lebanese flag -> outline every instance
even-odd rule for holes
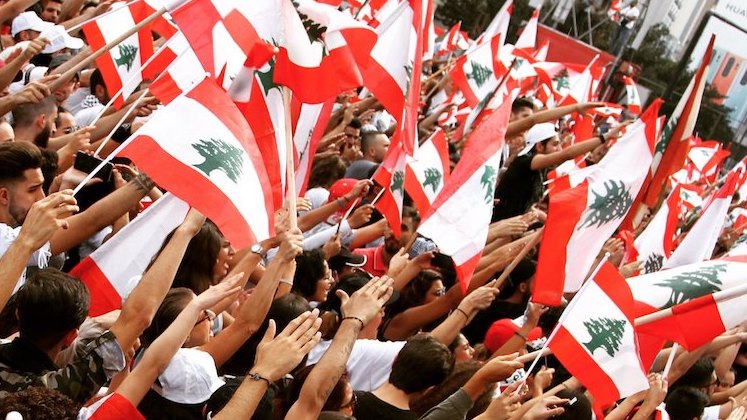
[[[320,104],[308,104],[304,103],[291,109],[299,108],[298,115],[293,118],[294,124],[294,132],[293,136],[295,163],[295,178],[296,191],[299,196],[303,196],[306,191],[313,162],[319,143],[324,134],[334,106],[336,98],[330,98],[327,102]]]
[[[123,146],[122,155],[130,158],[142,170],[150,175],[156,183],[191,205],[213,221],[237,248],[242,248],[269,237],[273,232],[274,207],[264,164],[254,137],[246,121],[227,94],[213,80],[205,79],[188,93],[177,98],[153,115]]]
[[[587,388],[594,398],[595,405],[606,405],[649,387],[646,372],[639,356],[639,348],[635,331],[635,307],[632,292],[615,267],[606,261],[594,278],[589,280],[564,311],[555,330],[549,339],[548,346],[563,366]]]
[[[442,253],[451,256],[456,267],[457,276],[463,292],[466,292],[474,270],[480,259],[487,237],[493,209],[494,193],[501,162],[502,150],[505,143],[505,134],[510,114],[511,101],[505,99],[501,106],[482,121],[470,134],[460,160],[428,212],[424,214],[418,232],[436,243]]]
[[[635,81],[628,76],[623,76],[623,80],[625,85],[626,95],[626,102],[629,110],[632,114],[639,115],[642,109],[640,99]]]
[[[451,77],[455,86],[462,92],[470,107],[475,107],[497,87],[499,79],[507,70],[502,63],[499,56],[500,42],[500,36],[496,35],[487,42],[485,42],[458,58],[451,73]]]
[[[678,183],[672,190],[667,199],[651,220],[645,229],[635,240],[635,247],[638,251],[639,255],[637,261],[643,263],[640,273],[642,274],[652,273],[658,271],[662,268],[664,263],[672,253],[674,249],[674,239],[679,221],[680,197],[681,186]]]
[[[553,181],[557,179],[568,175],[578,170],[587,167],[586,163],[585,156],[581,156],[574,159],[570,159],[562,163],[547,173],[547,179]],[[552,188],[553,183],[549,184],[549,188]]]
[[[401,234],[401,227],[403,204],[405,192],[406,164],[406,154],[402,148],[399,139],[395,137],[392,142],[385,158],[371,179],[384,189],[380,197],[374,204],[375,208],[387,219],[390,228],[395,237],[399,238]]]
[[[570,83],[567,91],[561,98],[559,102],[559,106],[588,102],[594,99],[596,88],[602,75],[603,69],[595,64],[598,58],[598,55],[593,58],[579,75],[575,78],[569,79]]]
[[[272,191],[273,203],[274,208],[282,208],[286,188],[288,152],[285,134],[287,129],[285,119],[285,109],[282,88],[273,82],[274,60],[263,66],[257,72],[257,64],[247,59],[228,90],[229,95],[249,125],[253,134],[265,165],[269,182],[266,187]]]
[[[545,41],[534,53],[533,56],[536,62],[543,62],[547,60],[547,56],[549,51],[549,41]]]
[[[738,298],[723,302],[714,302],[724,293],[744,286],[744,274],[747,267],[747,256],[733,256],[678,267],[642,276],[626,279],[636,302],[636,316],[640,317],[663,309],[672,308],[674,315],[636,327],[639,332],[650,336],[677,342],[689,350],[693,350],[718,335],[747,319],[746,301],[743,295]]]
[[[622,0],[612,0],[610,7],[607,13],[608,17],[614,22],[617,23],[619,20],[619,14],[622,8]]]
[[[436,45],[435,49],[438,57],[441,58],[453,53],[457,47],[457,42],[459,38],[461,24],[461,20],[455,24],[455,25],[451,27],[449,31],[444,34],[436,40]]]
[[[72,269],[70,274],[81,279],[89,289],[91,301],[89,316],[94,317],[121,308],[122,303],[137,284],[136,278],[143,274],[169,234],[182,223],[190,206],[171,194],[167,193],[135,218],[120,231]]]
[[[280,8],[277,4],[278,0],[255,2],[237,2],[233,0],[192,0],[175,9],[170,8],[169,12],[192,47],[204,69],[214,78],[223,73],[228,81],[238,73],[246,57],[251,51],[256,43],[264,42],[260,36],[252,20],[270,21],[276,26],[281,20]]]
[[[195,53],[182,33],[177,33],[169,42],[167,48],[162,49],[148,68],[160,75],[149,85],[149,91],[165,105],[184,93],[189,91],[207,77],[206,72]]]
[[[438,128],[417,150],[413,157],[407,157],[407,161],[405,181],[405,189],[412,199],[420,214],[426,214],[450,176],[450,164],[447,141],[444,132]]]
[[[95,60],[97,68],[101,71],[109,95],[113,96],[122,89],[122,94],[112,103],[117,109],[121,108],[129,97],[143,81],[143,64],[153,55],[153,42],[150,29],[146,27],[132,35],[110,50],[103,54]],[[92,51],[99,50],[143,20],[148,17],[149,6],[143,1],[136,1],[126,5],[122,3],[114,3],[112,12],[105,14],[81,27]]]
[[[715,36],[712,36],[700,66],[664,128],[662,136],[656,146],[656,152],[651,169],[653,175],[650,182],[644,192],[643,203],[649,207],[655,207],[658,201],[661,190],[668,177],[683,167],[688,151],[690,138],[693,134],[693,130],[699,113],[703,92],[705,88],[709,65],[713,51]]]
[[[363,84],[362,68],[367,67],[371,57],[371,51],[377,42],[377,36],[372,28],[329,5],[310,0],[280,0],[281,4],[281,21],[266,21],[264,23],[283,27],[284,37],[281,43],[273,78],[275,82],[290,88],[298,99],[305,103],[322,103],[343,91],[356,88]]]
[[[515,44],[515,48],[519,49],[523,49],[532,50],[536,48],[536,43],[538,23],[540,8],[536,8],[533,12],[529,20],[523,30],[521,34]]]
[[[577,171],[556,180],[550,193],[550,202],[544,237],[540,247],[538,264],[532,296],[533,301],[549,306],[558,306],[564,292],[577,292],[592,266],[596,256],[606,240],[611,237],[626,215],[648,172],[654,149],[657,113],[662,101],[656,101],[639,120],[633,124],[622,138],[617,141],[599,163]]]
[[[671,256],[664,264],[663,268],[667,269],[710,259],[715,245],[726,221],[727,214],[736,188],[736,183],[741,174],[737,172],[730,172],[725,183],[711,199],[696,222]]]
[[[704,193],[704,188],[694,185],[681,184],[681,212],[685,212],[694,209],[694,208],[702,206],[703,202],[703,198],[700,196]]]
[[[482,34],[476,40],[471,49],[480,45],[489,40],[492,42],[492,37],[499,36],[498,46],[504,45],[509,26],[510,21],[513,10],[513,0],[507,0]]]

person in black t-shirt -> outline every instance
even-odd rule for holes
[[[355,392],[357,402],[353,414],[357,420],[414,420],[419,417],[409,410],[409,402],[421,396],[433,387],[444,381],[454,368],[454,360],[451,353],[447,347],[428,334],[419,334],[409,339],[397,356],[392,366],[392,370],[388,382],[372,392]]]
[[[548,169],[593,150],[600,145],[606,143],[607,139],[616,137],[619,131],[624,125],[620,125],[608,133],[580,142],[561,150],[558,136],[553,123],[541,123],[533,126],[526,134],[526,146],[512,162],[501,179],[496,189],[495,197],[499,200],[494,209],[492,221],[496,221],[523,214],[534,204],[541,200],[543,193],[544,172]]]

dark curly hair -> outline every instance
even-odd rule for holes
[[[314,294],[316,290],[317,282],[324,278],[325,272],[325,257],[322,249],[316,249],[309,251],[305,251],[296,257],[296,261],[297,267],[294,278],[293,291],[307,299],[311,298]]]
[[[77,419],[80,406],[67,396],[55,390],[43,387],[32,387],[20,391],[8,394],[2,401],[0,405],[0,417],[5,418],[9,412],[18,412],[25,420],[44,420],[48,419],[65,420],[73,420]]]

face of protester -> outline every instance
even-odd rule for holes
[[[390,143],[389,138],[385,134],[381,134],[376,136],[376,141],[369,152],[375,162],[379,163],[383,162],[385,156],[388,150]]]
[[[53,23],[58,23],[62,7],[62,4],[57,2],[51,1],[47,1],[40,15],[40,18],[45,21]]]
[[[71,113],[67,112],[61,112],[58,116],[56,127],[56,132],[53,134],[56,136],[60,136],[70,134],[78,129],[76,125],[74,117]]]
[[[387,254],[392,255],[396,254],[400,248],[400,242],[395,236],[387,223],[384,234],[384,250]]]
[[[189,335],[188,339],[185,343],[184,347],[199,347],[209,342],[212,337],[212,332],[211,327],[216,316],[211,310],[205,310],[198,319]]]
[[[41,169],[27,169],[24,173],[24,178],[20,180],[9,182],[5,185],[0,185],[0,202],[3,220],[0,221],[14,228],[22,225],[31,206],[36,202],[46,197],[42,187],[44,179]]]
[[[403,247],[408,244],[412,237],[412,235],[415,235],[417,227],[412,217],[405,217],[402,219],[401,230],[401,234],[399,242],[399,246]]]
[[[460,334],[459,333],[457,345],[454,351],[454,358],[456,362],[472,360],[474,356],[475,351],[468,341],[464,335]]]
[[[546,141],[538,143],[535,147],[538,153],[543,154],[549,154],[557,152],[561,150],[560,143],[558,136],[554,136],[554,137]]]
[[[224,238],[222,242],[221,247],[217,256],[215,264],[213,270],[213,276],[214,280],[218,281],[227,275],[230,267],[230,263],[232,259],[235,254],[235,251],[231,244],[228,240]]]
[[[531,108],[527,107],[522,107],[516,112],[512,112],[510,116],[510,122],[511,122],[523,119],[528,117],[532,115],[533,114],[533,110]]]
[[[424,298],[423,304],[427,304],[432,302],[445,294],[446,290],[442,281],[442,280],[438,279],[433,281],[429,289]]]
[[[317,281],[316,288],[313,296],[311,296],[311,301],[323,302],[327,300],[328,293],[334,284],[334,280],[330,269],[325,260],[324,267],[324,274],[322,278]]]
[[[507,142],[509,147],[509,154],[513,156],[517,154],[525,147],[526,143],[524,135],[526,133],[520,133],[508,139],[507,138]]]

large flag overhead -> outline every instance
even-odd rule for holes
[[[483,43],[497,35],[500,36],[499,46],[504,45],[507,34],[510,21],[513,10],[513,0],[507,0],[482,34],[478,38],[473,46],[474,47]]]
[[[146,27],[129,37],[113,48],[96,59],[96,66],[100,70],[110,96],[114,96],[118,91],[122,90],[122,94],[114,101],[114,106],[119,109],[129,97],[138,87],[144,79],[143,74],[143,65],[153,53],[153,41],[150,29]],[[114,10],[86,24],[82,28],[92,51],[99,50],[147,17],[149,9],[144,1],[136,1],[128,4],[116,3],[112,5]]]
[[[160,110],[125,143],[121,154],[130,158],[157,183],[213,220],[229,240],[238,248],[243,248],[272,235],[274,210],[269,183],[262,158],[251,130],[245,120],[228,95],[210,79],[206,79],[186,94],[179,97]]]
[[[693,134],[694,127],[699,113],[701,101],[705,87],[708,70],[712,55],[715,36],[712,36],[700,65],[689,85],[666,124],[661,137],[656,146],[656,151],[651,168],[652,178],[644,192],[643,203],[650,207],[655,207],[658,202],[661,191],[669,176],[678,171],[684,164],[688,152],[690,138]]]
[[[555,180],[550,195],[550,202],[544,237],[540,249],[537,270],[532,297],[533,301],[550,306],[559,306],[564,292],[575,292],[579,289],[606,240],[610,238],[625,217],[648,172],[654,148],[657,114],[661,101],[655,101],[644,115],[631,126],[623,137],[618,140],[598,164],[572,172],[566,176]]]
[[[335,98],[332,98],[326,102],[321,104],[298,104],[298,113],[293,114],[294,129],[293,138],[294,147],[296,186],[296,191],[299,196],[305,195],[314,158],[320,141],[323,136],[332,112],[333,107],[335,103]]]
[[[648,388],[648,381],[638,353],[635,329],[635,308],[632,294],[630,289],[615,267],[606,261],[594,278],[589,280],[564,311],[553,334],[547,345],[563,366],[587,388],[594,398],[595,404],[604,405],[608,404]]]
[[[641,274],[653,273],[660,270],[674,250],[674,239],[679,222],[680,194],[681,187],[678,183],[671,191],[669,196],[651,220],[645,229],[639,235],[635,241],[635,247],[638,253],[638,261],[642,263]]]
[[[493,208],[494,195],[511,105],[511,101],[505,100],[500,107],[482,121],[470,134],[460,161],[451,174],[448,181],[434,202],[430,210],[424,216],[418,231],[421,235],[431,239],[438,245],[441,252],[451,256],[455,263],[458,279],[463,291],[466,291],[475,268],[481,256],[486,241]]]
[[[207,77],[207,73],[193,50],[182,33],[176,33],[165,48],[161,50],[147,69],[158,75],[149,87],[150,92],[155,96],[165,105],[177,97],[191,89]]]
[[[666,269],[710,259],[719,236],[724,226],[729,208],[736,188],[736,183],[741,174],[737,172],[731,172],[723,186],[718,190],[684,239],[662,267]]]
[[[384,189],[379,199],[373,204],[377,209],[386,218],[395,237],[400,237],[401,231],[401,222],[405,191],[406,163],[406,154],[402,148],[398,138],[395,138],[390,146],[386,156],[376,172],[371,179]]]
[[[450,170],[450,164],[447,141],[444,132],[438,128],[417,150],[413,157],[407,157],[407,163],[405,181],[405,189],[412,199],[415,206],[421,215],[427,212],[449,178]]]
[[[628,109],[632,114],[639,115],[642,110],[640,98],[637,87],[635,81],[631,77],[627,76],[623,76],[623,80],[625,85],[626,95],[626,102]]]
[[[527,49],[532,50],[536,48],[536,44],[537,32],[540,9],[538,8],[533,11],[533,12],[529,20],[520,35],[515,45],[515,48],[520,49]]]
[[[692,350],[727,330],[747,320],[747,306],[745,297],[717,303],[713,296],[745,285],[744,274],[747,269],[747,256],[728,256],[722,259],[712,260],[681,266],[651,274],[627,279],[636,303],[636,316],[640,317],[664,309],[671,308],[675,315],[666,317],[652,323],[647,323],[638,327],[639,332],[649,335],[675,341]]]
[[[101,246],[72,269],[70,273],[83,281],[90,291],[91,303],[88,316],[95,317],[120,308],[123,302],[137,284],[136,279],[143,274],[169,233],[182,223],[189,209],[189,205],[171,194],[167,193]]]

